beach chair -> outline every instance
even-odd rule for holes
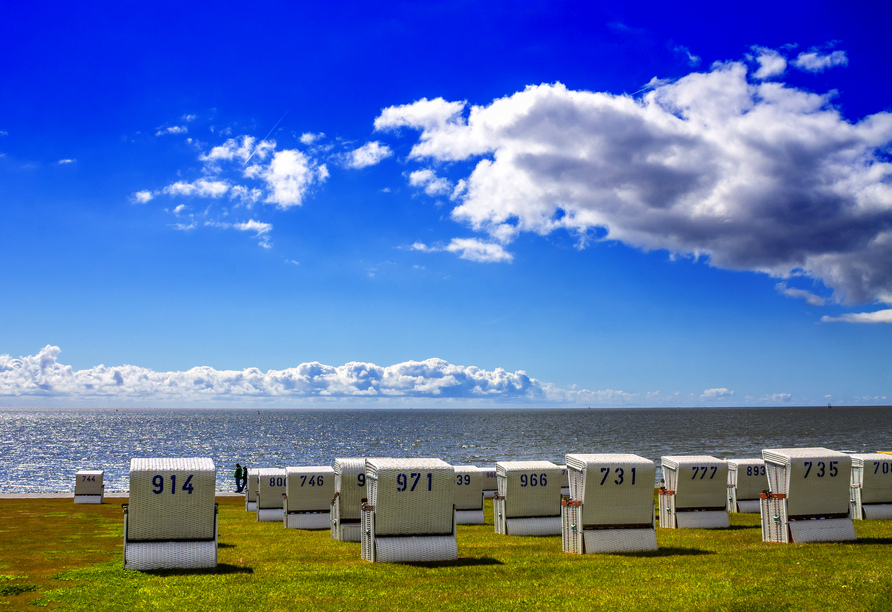
[[[283,502],[284,510],[284,524],[286,528],[307,529],[330,529],[331,525],[330,507],[335,488],[335,477],[333,468],[329,466],[313,466],[311,467],[286,467],[286,488]]]
[[[331,530],[331,537],[336,540],[348,542],[360,542],[361,516],[362,498],[366,497],[366,473],[365,458],[336,458],[334,462],[335,490],[330,506]]]
[[[217,510],[215,500],[216,469],[211,458],[133,458],[130,465],[129,503],[124,505],[124,570],[143,570],[189,568],[211,568],[217,566]]]
[[[729,513],[760,513],[760,496],[763,490],[768,487],[768,483],[764,461],[760,459],[728,459],[728,503],[727,508]]]
[[[562,497],[564,496],[568,496],[570,493],[569,476],[568,467],[565,463],[565,465],[559,465],[562,471],[561,474],[561,489],[560,493]]]
[[[762,453],[765,463],[768,481],[768,492],[760,495],[762,534],[764,542],[795,543],[856,540],[856,536],[850,510],[851,476],[852,459],[849,455],[824,448],[801,448],[797,449],[764,449]]]
[[[581,554],[635,552],[657,550],[653,496],[656,469],[653,461],[631,454],[567,454],[566,459],[569,475],[569,498],[561,501],[562,545],[564,552]]]
[[[257,501],[256,497],[258,484],[258,468],[248,468],[248,476],[247,485],[244,490],[245,498],[245,510],[249,512],[256,512],[257,508]]]
[[[256,497],[257,508],[256,513],[258,522],[284,522],[283,496],[286,490],[286,482],[287,474],[285,469],[277,468],[259,468],[257,472],[257,490]]]
[[[483,490],[485,479],[485,471],[475,466],[454,466],[456,524],[484,524],[484,494]]]
[[[485,468],[480,468],[483,474],[484,481],[483,488],[484,499],[493,499],[498,490],[497,475],[497,471],[495,467],[487,467]]]
[[[728,463],[723,460],[710,456],[663,456],[661,459],[665,485],[658,492],[661,528],[726,528],[730,526],[727,508]]]
[[[892,455],[879,453],[851,454],[852,460],[851,492],[852,518],[858,520],[892,519]]]
[[[496,463],[498,491],[493,500],[495,530],[496,534],[527,536],[556,535],[561,534],[561,468],[556,464],[546,461],[507,461]]]
[[[368,502],[362,505],[361,555],[363,560],[374,562],[425,562],[454,560],[458,558],[454,511],[455,475],[453,467],[439,459],[404,459],[377,458],[366,460]]]
[[[76,478],[74,494],[74,503],[79,504],[102,504],[104,501],[104,471],[100,470],[81,470],[76,473]]]

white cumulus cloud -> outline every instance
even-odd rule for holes
[[[153,195],[151,191],[143,190],[135,193],[132,197],[133,201],[143,204],[148,202],[153,199]]]
[[[435,196],[444,195],[450,193],[453,189],[452,185],[447,179],[437,176],[434,171],[428,168],[411,172],[409,176],[409,185],[416,187],[423,188],[426,194],[430,196]]]
[[[892,166],[884,155],[892,141],[892,113],[880,112],[851,124],[831,103],[832,94],[820,95],[774,81],[755,79],[744,62],[726,62],[671,82],[657,81],[641,98],[586,91],[573,91],[558,83],[534,86],[466,111],[466,103],[427,99],[385,109],[375,121],[376,129],[413,128],[420,132],[409,159],[443,161],[476,160],[451,217],[505,245],[522,232],[546,234],[560,229],[578,233],[582,241],[595,228],[605,237],[645,250],[663,249],[674,255],[699,257],[718,268],[763,272],[782,279],[799,274],[824,282],[837,301],[860,302],[876,300],[892,303]]]
[[[171,126],[164,128],[159,128],[156,132],[155,136],[160,136],[170,134],[184,134],[188,132],[188,128],[185,126]]]
[[[806,290],[788,287],[785,282],[780,282],[775,287],[778,292],[788,297],[805,300],[808,304],[816,306],[822,306],[826,304],[826,300]]]
[[[304,196],[309,188],[314,182],[323,181],[329,176],[325,165],[315,166],[307,156],[296,150],[284,150],[275,153],[268,167],[259,173],[266,182],[270,191],[265,201],[277,204],[278,208],[285,209],[301,205]]]
[[[471,238],[458,238],[452,240],[447,246],[429,246],[421,242],[415,242],[408,249],[424,252],[448,252],[458,255],[460,258],[482,263],[513,262],[513,255],[507,251],[502,245]]]
[[[734,395],[734,392],[726,388],[712,388],[704,391],[700,396],[701,400],[720,400],[729,398]]]
[[[755,61],[759,64],[759,67],[753,75],[754,78],[762,80],[782,75],[786,69],[787,61],[777,50],[761,47],[753,47],[754,57]]]
[[[834,51],[828,54],[822,53],[817,50],[813,49],[808,52],[800,53],[795,60],[792,61],[793,65],[802,70],[812,72],[822,72],[829,68],[837,66],[845,66],[849,63],[845,52],[840,50]]]
[[[822,317],[821,322],[837,322],[860,323],[892,323],[892,309],[879,310],[879,311],[859,313],[848,313],[837,317],[827,316]]]
[[[218,198],[226,194],[230,187],[226,181],[199,179],[193,182],[187,182],[179,181],[163,188],[162,193],[168,195]]]
[[[358,169],[378,164],[381,161],[389,157],[393,154],[392,150],[387,146],[382,144],[378,141],[372,141],[352,151],[348,155],[348,167]]]

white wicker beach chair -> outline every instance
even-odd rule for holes
[[[766,466],[769,492],[760,495],[763,542],[795,543],[856,540],[856,536],[850,511],[851,472],[852,460],[849,455],[824,448],[803,448],[799,449],[763,449],[762,454]]]
[[[726,528],[730,526],[726,505],[728,470],[728,464],[723,460],[710,456],[665,456],[661,458],[665,484],[659,492],[660,518],[660,528]]]
[[[244,490],[245,496],[245,509],[249,512],[256,512],[257,508],[257,498],[256,500],[258,483],[258,468],[248,468],[248,476],[247,485]]]
[[[104,471],[100,470],[81,470],[76,473],[76,478],[74,494],[74,503],[79,504],[102,504],[104,501]]]
[[[313,466],[311,467],[286,467],[287,476],[286,489],[283,502],[285,514],[284,523],[286,528],[308,529],[330,529],[331,525],[330,507],[334,491],[335,474],[331,466]]]
[[[348,542],[361,542],[361,511],[362,499],[366,497],[366,470],[364,458],[336,458],[334,462],[335,484],[335,491],[330,505],[331,531],[331,537],[336,540]]]
[[[508,461],[496,463],[498,487],[498,492],[494,498],[494,513],[495,533],[505,535],[537,536],[546,535],[557,535],[561,533],[561,468],[553,463],[546,461]]]
[[[852,454],[852,460],[851,493],[852,517],[856,520],[892,519],[892,455],[880,453]]]
[[[475,466],[455,466],[455,496],[456,524],[485,524],[483,488],[485,480],[485,471]]]
[[[439,459],[402,459],[376,458],[366,460],[366,472],[368,487],[368,502],[362,506],[362,559],[374,562],[424,562],[453,560],[458,558],[454,512],[455,474],[453,467]]]
[[[498,492],[497,471],[495,467],[488,467],[484,468],[480,468],[483,474],[484,480],[483,489],[484,499],[493,499]]]
[[[657,549],[653,497],[653,486],[656,468],[653,461],[631,454],[567,454],[566,461],[569,469],[570,499],[562,499],[562,544],[564,552],[584,554],[650,551]]]
[[[257,472],[257,520],[265,522],[283,522],[284,518],[283,497],[286,491],[287,474],[285,469],[277,468],[260,468]]]
[[[215,467],[211,458],[131,458],[129,504],[125,504],[124,543],[124,569],[143,570],[178,568],[198,568],[217,567],[217,511],[215,501]]]
[[[728,459],[728,503],[727,508],[729,513],[760,513],[760,496],[763,490],[768,487],[768,483],[764,461],[760,459]]]

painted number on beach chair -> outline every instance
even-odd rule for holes
[[[317,476],[311,476],[309,480],[309,486],[321,486],[324,484],[322,474]],[[301,482],[300,486],[303,487],[307,480],[307,475],[301,475]]]
[[[269,482],[269,487],[285,487],[285,477],[270,477]]]
[[[470,476],[469,474],[461,475],[463,474],[459,474],[456,476],[457,480],[457,485],[470,485]]]
[[[883,474],[888,474],[890,471],[890,466],[888,462],[874,461],[875,471],[874,469],[874,474],[877,474],[881,468]]]
[[[747,466],[746,475],[749,476],[762,476],[766,475],[766,471],[765,466]]]
[[[89,476],[84,475],[83,477],[82,475],[82,481],[96,482],[95,481],[95,475]]]
[[[408,488],[410,492],[414,491],[421,477],[422,473],[412,473],[408,476],[403,473],[397,474],[397,491],[402,492],[406,491],[411,478],[411,488]],[[432,491],[432,473],[427,473],[428,491]]]
[[[604,485],[613,468],[613,474],[617,477],[613,480],[613,484],[620,485],[625,482],[624,473],[624,468],[620,467],[615,468],[607,467],[600,468],[600,472],[604,475],[599,485]],[[636,478],[636,468],[631,468],[631,484],[634,485]]]
[[[817,463],[816,476],[820,478],[824,477],[828,472],[830,477],[836,477],[838,474],[838,469],[837,467],[838,461],[829,461],[829,470],[827,470],[825,462],[819,461]],[[804,478],[808,477],[814,463],[810,461],[806,461],[802,464],[807,467],[806,473]]]
[[[164,477],[159,474],[152,477],[153,491],[154,494],[161,494],[164,490]],[[182,491],[186,491],[188,494],[192,494],[193,490],[193,486],[191,483],[193,476],[191,473],[187,478],[181,489]],[[176,486],[176,475],[174,474],[170,475],[171,482],[170,491],[171,494],[175,494],[177,489]]]
[[[528,476],[525,474],[521,474],[520,477],[521,487],[525,487],[529,486],[533,487],[540,486],[547,486],[547,473],[542,473],[540,474],[531,474]]]
[[[696,479],[699,472],[701,481],[703,479],[710,468],[710,466],[695,466],[692,468],[694,473],[691,480]],[[710,480],[713,479],[717,471],[717,466],[711,466],[712,473],[710,475]]]
[[[364,473],[361,473],[357,475],[357,485],[360,487],[364,487],[366,483],[366,477]]]

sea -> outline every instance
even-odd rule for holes
[[[709,455],[726,459],[760,457],[763,448],[822,447],[845,452],[892,451],[892,407],[778,407],[770,408],[550,409],[261,409],[0,409],[0,493],[73,491],[76,471],[83,469],[104,470],[106,492],[129,490],[129,459],[140,457],[211,457],[217,467],[217,491],[234,490],[233,473],[236,462],[258,468],[333,464],[335,457],[433,457],[455,465],[493,466],[501,460],[545,460],[563,464],[567,453],[633,453],[657,462],[657,483],[661,477],[660,458],[665,455]]]

